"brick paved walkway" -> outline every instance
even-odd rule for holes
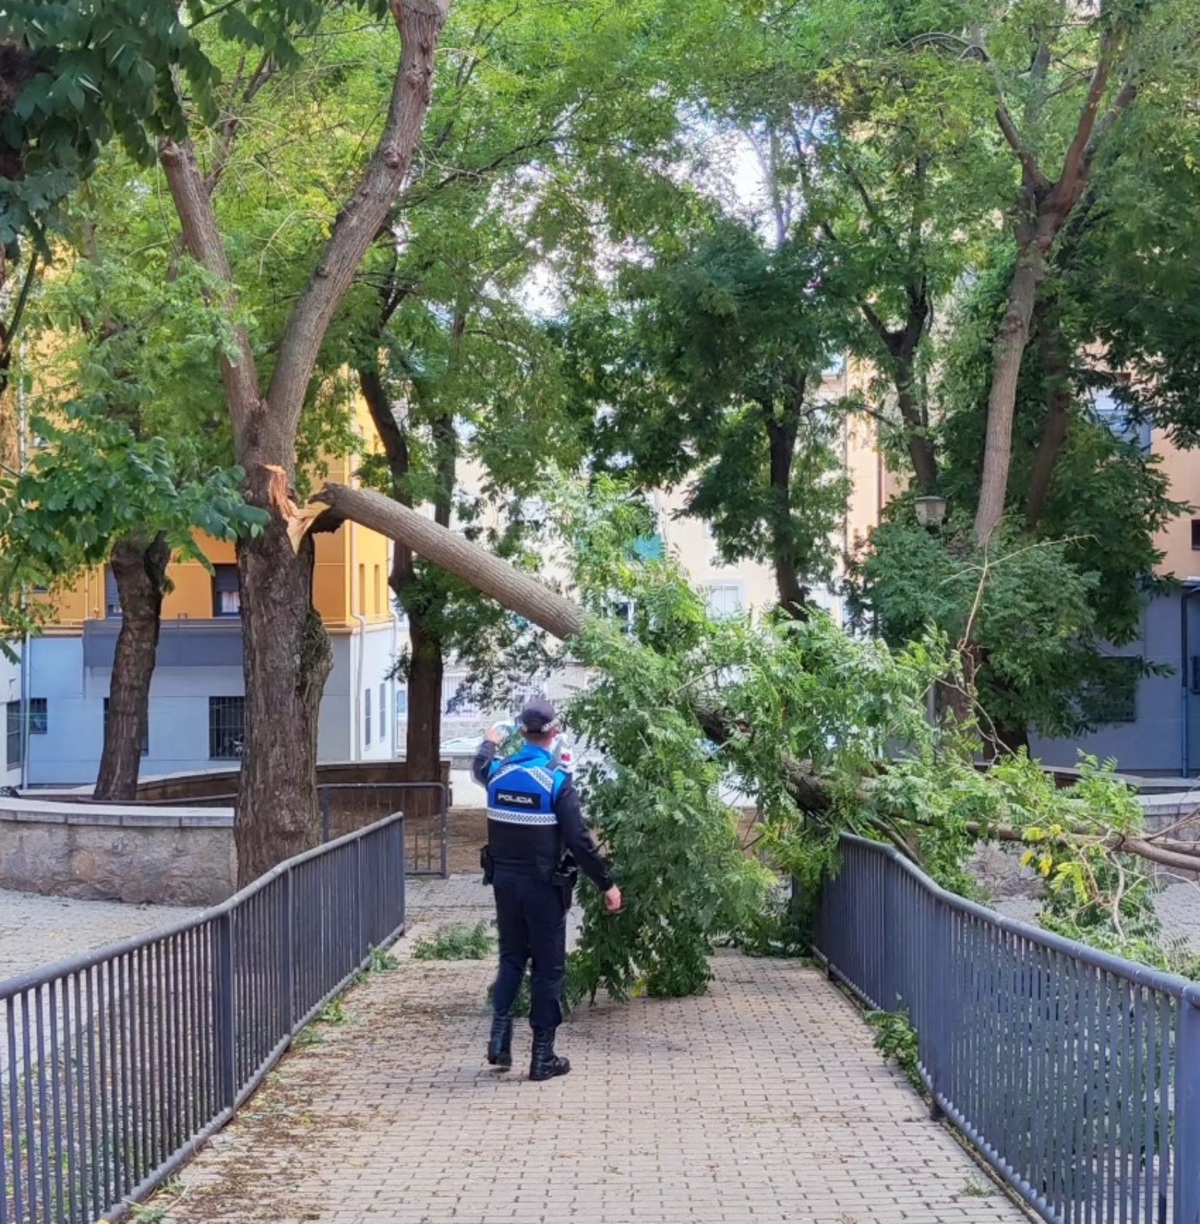
[[[900,1076],[882,1064],[856,1011],[820,974],[793,962],[752,960],[724,953],[707,997],[598,1006],[580,1012],[560,1032],[560,1047],[576,1064],[570,1076],[543,1084],[528,1083],[523,1069],[499,1076],[482,1063],[488,1020],[483,1004],[491,963],[402,961],[400,968],[374,974],[346,999],[344,1023],[318,1026],[320,1041],[290,1054],[241,1114],[153,1204],[166,1209],[165,1224],[249,1224],[254,1221],[404,1224],[558,1224],[766,1222],[781,1224],[1005,1224],[1025,1220],[943,1128],[929,1121],[924,1106]],[[415,888],[409,910],[418,921],[398,950],[403,957],[416,936],[447,921],[478,918],[488,894],[474,881]],[[519,1031],[519,1063],[527,1057],[528,1029]]]

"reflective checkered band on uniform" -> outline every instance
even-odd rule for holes
[[[503,823],[508,823],[526,826],[553,826],[557,824],[557,818],[553,812],[543,813],[492,808],[487,809],[488,819]]]
[[[519,772],[534,779],[548,794],[553,791],[554,779],[547,771],[538,766],[531,767],[520,765],[506,765],[499,770],[489,778],[489,784],[496,784],[511,774]]]

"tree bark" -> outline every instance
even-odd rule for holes
[[[440,782],[442,688],[445,668],[444,649],[440,637],[434,632],[421,595],[422,578],[417,571],[412,550],[397,543],[389,585],[406,611],[409,626],[408,703],[405,757],[409,782]],[[408,431],[397,420],[379,370],[365,367],[359,369],[359,382],[389,463],[393,495],[397,502],[411,509],[412,503],[406,484],[411,464]],[[434,522],[445,528],[449,528],[457,463],[457,439],[452,418],[442,416],[434,422],[435,463],[439,476],[439,496],[435,505]]]
[[[796,620],[803,620],[806,615],[807,592],[801,577],[792,515],[791,494],[792,471],[806,382],[805,377],[800,375],[782,414],[776,414],[774,403],[761,404],[761,412],[769,446],[769,485],[774,503],[775,520],[771,526],[772,561],[780,607]]]
[[[410,658],[408,672],[408,719],[406,739],[406,777],[409,782],[435,782],[440,780],[440,753],[444,667],[444,654],[441,640],[429,630],[424,615],[409,610]]]
[[[406,740],[407,777],[409,781],[439,781],[442,714],[442,686],[445,669],[445,650],[442,638],[433,628],[434,618],[426,615],[425,602],[420,596],[422,577],[413,572],[408,589],[416,591],[418,597],[404,602],[409,616],[410,642],[409,690],[409,717]],[[458,452],[457,438],[452,417],[442,415],[435,419],[432,425],[438,486],[433,519],[441,528],[450,529]],[[461,337],[462,328],[456,319],[456,333]]]
[[[299,513],[293,535],[298,538],[319,514],[329,515],[334,522],[348,520],[370,528],[399,542],[560,639],[567,639],[581,632],[587,619],[581,606],[549,589],[537,580],[421,514],[373,491],[329,483],[313,499],[314,506]]]
[[[269,388],[263,396],[247,332],[235,331],[234,355],[220,358],[235,442],[236,460],[246,473],[246,500],[273,514],[263,534],[239,544],[247,726],[235,827],[239,883],[247,883],[281,860],[312,846],[317,842],[315,775],[318,713],[322,688],[331,666],[329,644],[311,597],[313,562],[311,541],[292,549],[283,512],[294,471],[298,423],[326,331],[406,177],[427,114],[435,51],[452,0],[389,0],[401,38],[401,54],[383,132],[356,191],[340,211],[310,281],[292,311],[279,342]],[[189,251],[220,287],[219,304],[232,321],[238,307],[230,265],[206,183],[190,145],[163,140],[158,151]]]
[[[979,544],[986,544],[1003,517],[1008,488],[1017,387],[1038,288],[1044,274],[1046,246],[1030,239],[1020,247],[1016,271],[1009,288],[1007,310],[998,330],[993,352],[993,374],[988,403],[986,432],[980,491],[974,530]]]
[[[149,695],[155,666],[170,549],[162,532],[149,543],[137,536],[126,537],[115,544],[110,561],[119,596],[122,620],[117,639],[111,676],[102,758],[94,791],[96,800],[123,801],[136,799],[142,746],[147,736]]]
[[[1031,147],[1026,143],[1001,98],[995,112],[1001,131],[1023,168],[1016,226],[1017,267],[1009,289],[1007,309],[996,336],[980,494],[974,526],[975,541],[984,546],[1003,517],[1007,496],[1017,384],[1038,287],[1045,273],[1046,261],[1055,240],[1086,190],[1097,153],[1107,133],[1137,97],[1137,87],[1129,81],[1119,90],[1102,119],[1099,110],[1120,56],[1117,34],[1109,27],[1100,32],[1097,59],[1081,111],[1056,182],[1045,176]]]
[[[1072,401],[1069,366],[1063,348],[1057,313],[1050,304],[1041,299],[1035,309],[1037,342],[1042,358],[1046,398],[1046,417],[1034,460],[1026,503],[1025,531],[1030,534],[1037,529],[1049,495],[1054,473],[1065,446],[1070,426]]]
[[[861,311],[888,354],[888,364],[918,490],[922,494],[937,493],[938,475],[937,457],[929,430],[928,416],[917,392],[916,360],[920,344],[926,332],[931,311],[927,281],[924,275],[906,287],[907,309],[903,327],[890,328],[869,303],[862,303]]]

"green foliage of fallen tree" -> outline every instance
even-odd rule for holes
[[[567,632],[566,654],[587,667],[592,680],[567,707],[568,728],[588,750],[579,776],[587,813],[617,866],[627,906],[619,917],[605,915],[593,890],[581,889],[586,923],[569,973],[572,996],[684,995],[705,989],[714,945],[727,938],[761,948],[793,945],[791,932],[764,932],[764,915],[792,924],[796,913],[778,906],[779,881],[794,878],[809,897],[838,865],[838,838],[848,831],[889,843],[952,891],[978,895],[968,862],[980,842],[1017,843],[1046,884],[1045,923],[1057,931],[1164,968],[1194,970],[1184,953],[1165,944],[1150,902],[1153,864],[1200,871],[1200,852],[1183,840],[1145,833],[1137,797],[1108,764],[1084,759],[1078,783],[1064,789],[1024,753],[1003,755],[985,771],[977,766],[982,742],[972,724],[931,725],[927,716],[929,689],[953,676],[957,658],[948,641],[932,636],[897,647],[853,636],[816,611],[802,621],[775,615],[713,619],[673,558],[646,561],[634,546],[653,526],[642,500],[601,478],[586,489],[568,484],[545,495],[557,530],[545,547],[571,559],[575,602],[540,585],[448,532],[447,567],[514,597],[523,615]],[[335,513],[383,529],[440,561],[441,529],[367,492],[331,486],[318,499]],[[746,839],[738,819],[747,807],[758,815]]]

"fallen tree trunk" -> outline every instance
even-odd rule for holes
[[[1144,837],[1137,837],[1121,833],[1104,834],[1072,829],[1063,834],[1065,840],[1079,844],[1095,844],[1115,853],[1126,853],[1163,866],[1192,873],[1200,872],[1200,847],[1188,842],[1174,841],[1156,842]],[[1042,843],[1027,842],[1021,828],[968,825],[968,829],[992,840],[1024,844],[1035,851]]]
[[[309,507],[294,512],[293,547],[319,515],[328,514],[337,522],[348,520],[372,529],[399,542],[490,597],[509,610],[528,619],[563,641],[582,631],[587,615],[577,603],[560,595],[536,579],[420,513],[374,491],[330,484],[314,496]]]
[[[583,607],[461,536],[441,526],[428,517],[377,492],[329,483],[304,507],[290,507],[289,530],[295,548],[318,521],[321,530],[333,529],[347,520],[380,532],[463,580],[564,642],[582,632],[588,616]],[[800,810],[814,817],[828,811],[833,803],[820,778],[797,761],[780,762],[786,771],[791,795]],[[695,715],[706,736],[719,744],[727,741],[737,729],[729,713],[697,701]]]
[[[567,640],[583,631],[588,615],[582,607],[482,548],[421,514],[381,494],[330,483],[304,508],[288,503],[287,518],[294,548],[311,529],[332,530],[347,520],[372,529],[410,548],[560,639]],[[1104,835],[1073,829],[1071,836],[1101,843],[1112,852],[1126,853],[1173,868],[1200,873],[1200,848],[1181,841],[1162,842],[1116,833]],[[833,801],[821,779],[801,762],[780,758],[794,803],[808,816],[818,818],[830,810]],[[719,743],[728,741],[739,729],[733,715],[697,698],[693,711],[706,736]],[[1014,828],[978,828],[990,840],[1023,841],[1022,831]],[[883,830],[893,840],[893,831]]]

